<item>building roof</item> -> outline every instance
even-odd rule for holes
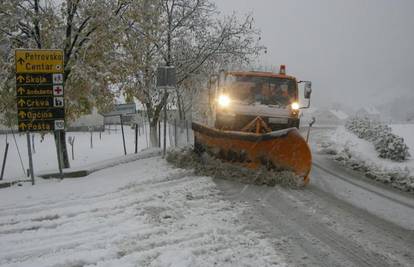
[[[345,120],[349,117],[346,113],[341,110],[333,109],[332,109],[329,111],[339,119],[341,120]]]
[[[365,113],[369,115],[379,115],[380,113],[375,107],[371,106],[366,106],[368,107],[364,107],[358,110],[358,113]]]

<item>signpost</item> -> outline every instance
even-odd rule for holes
[[[175,88],[176,86],[176,70],[174,66],[160,66],[157,70],[157,87],[160,88],[164,88],[165,90],[165,94],[167,94],[167,98],[168,100],[168,93],[169,95],[168,89]],[[163,157],[165,157],[166,153],[166,138],[167,116],[167,106],[168,102],[167,100],[165,104],[164,107],[164,129],[163,134],[164,132],[163,145]]]
[[[136,114],[136,105],[135,103],[132,103],[128,104],[116,104],[113,111],[103,114],[104,117],[118,116],[123,115],[123,116],[134,115]]]
[[[127,116],[136,115],[136,104],[134,103],[131,103],[127,104],[118,104],[114,106],[114,110],[108,113],[102,115],[105,117],[115,117],[115,116],[119,117],[121,126],[122,136],[123,145],[124,151],[124,155],[127,155],[125,139],[123,124],[124,122],[124,118]],[[136,149],[134,150],[137,150],[137,146]]]
[[[65,117],[64,104],[64,92],[63,77],[64,73],[63,64],[64,55],[62,50],[47,50],[39,49],[35,50],[17,49],[15,53],[16,77],[16,97],[18,120],[18,128],[20,132],[26,132],[28,137],[29,166],[31,166],[32,183],[34,184],[31,150],[30,147],[30,132],[47,131],[57,131],[64,130],[64,121]],[[61,164],[60,145],[58,145],[58,157],[60,174],[62,175]]]

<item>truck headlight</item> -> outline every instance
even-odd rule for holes
[[[229,106],[230,102],[230,98],[226,95],[220,95],[218,99],[218,103],[220,107],[225,108]]]
[[[294,102],[291,104],[291,108],[294,110],[299,110],[300,107],[298,102]]]

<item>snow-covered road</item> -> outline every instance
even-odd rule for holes
[[[272,239],[274,248],[284,254],[288,263],[297,266],[414,266],[414,228],[410,228],[414,226],[414,198],[404,197],[403,200],[398,197],[393,198],[393,193],[389,192],[384,196],[376,192],[372,184],[361,187],[359,183],[351,183],[325,171],[325,167],[321,168],[314,165],[311,175],[311,182],[305,189],[299,190],[241,184],[220,180],[215,181],[229,201],[240,201],[252,206],[253,213],[245,214],[244,219],[248,221],[247,225],[254,225],[255,229]],[[354,178],[341,173],[341,177],[354,180]],[[409,228],[400,227],[397,223]]]
[[[227,200],[244,202],[252,207],[252,212],[243,217],[246,223],[272,240],[273,247],[284,254],[288,263],[297,266],[414,266],[414,195],[399,191],[363,177],[359,173],[351,171],[329,159],[327,156],[319,154],[313,149],[313,166],[310,183],[306,188],[300,190],[240,184],[221,180],[214,180]],[[314,149],[318,140],[313,133],[312,138]],[[315,131],[325,131],[321,129]]]

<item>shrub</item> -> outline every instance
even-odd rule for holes
[[[350,131],[359,137],[359,138],[364,139],[373,143],[376,150],[379,154],[379,157],[384,158],[390,159],[394,161],[403,161],[410,157],[409,150],[408,146],[405,144],[404,139],[392,133],[392,129],[387,125],[381,123],[377,121],[372,120],[366,117],[353,117],[348,120],[345,125],[346,129]]]

